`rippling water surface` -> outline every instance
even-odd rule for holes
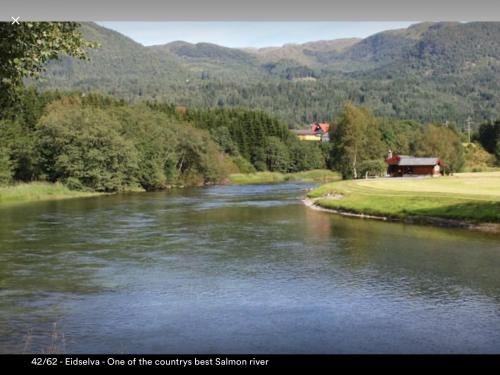
[[[454,230],[345,218],[305,208],[299,200],[311,185],[288,183],[272,185],[225,186],[154,193],[131,194],[11,206],[0,210],[0,353],[37,352],[51,350],[75,353],[218,353],[500,353],[500,240],[498,236]]]

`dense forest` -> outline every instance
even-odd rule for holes
[[[316,121],[337,121],[346,101],[371,108],[376,116],[415,120],[422,122],[450,122],[462,129],[470,115],[474,130],[483,122],[498,119],[500,112],[500,22],[472,22],[468,23],[426,23],[416,24],[406,29],[385,31],[361,40],[354,39],[325,41],[256,50],[228,48],[208,43],[191,44],[184,42],[175,42],[159,46],[145,47],[116,32],[91,23],[82,25],[81,30],[86,39],[97,42],[99,46],[88,51],[90,61],[82,61],[68,56],[49,63],[43,80],[36,83],[39,88],[46,90],[56,89],[75,90],[86,92],[96,91],[121,97],[129,101],[154,100],[192,107],[226,108],[231,107],[258,108],[296,127]]]
[[[243,109],[219,110],[193,110],[151,102],[130,105],[121,100],[96,94],[88,94],[49,92],[41,94],[31,89],[24,92],[19,99],[18,108],[23,108],[16,115],[0,120],[0,182],[6,183],[14,181],[59,181],[74,189],[88,189],[96,191],[121,191],[139,189],[152,190],[166,188],[173,185],[198,185],[224,182],[230,173],[263,170],[286,172],[294,172],[325,167],[325,154],[320,144],[299,142],[285,124],[262,112]]]

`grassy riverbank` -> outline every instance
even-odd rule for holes
[[[324,208],[348,212],[396,218],[417,218],[431,217],[469,221],[475,223],[487,222],[500,223],[500,172],[485,172],[483,173],[462,173],[451,176],[435,178],[403,178],[399,179],[389,178],[366,180],[357,180],[339,181],[324,185],[310,192],[307,197],[315,200],[315,204]]]
[[[0,205],[11,203],[19,203],[46,200],[54,200],[101,195],[104,193],[76,191],[71,190],[63,184],[57,183],[35,182],[30,183],[20,183],[13,185],[4,186],[0,187]]]
[[[338,173],[328,170],[318,169],[320,170],[313,170],[295,173],[285,173],[287,174],[276,172],[260,172],[247,174],[239,173],[230,175],[229,178],[230,183],[235,184],[260,184],[281,182],[290,181],[317,182],[323,182],[323,183],[340,180],[340,177]]]

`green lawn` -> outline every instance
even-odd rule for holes
[[[316,204],[322,207],[357,213],[395,217],[435,217],[464,220],[474,222],[500,222],[500,172],[486,172],[482,173],[463,173],[452,176],[433,178],[382,178],[378,179],[341,181],[323,185],[309,193],[307,197],[317,199]]]
[[[0,187],[0,205],[11,203],[18,203],[35,201],[46,200],[64,199],[71,198],[93,196],[103,194],[101,193],[76,191],[68,189],[64,184],[57,183],[33,182],[31,183],[20,183],[13,185],[4,186]]]
[[[329,182],[341,179],[338,173],[328,170],[318,169],[320,170],[313,170],[295,173],[287,173],[287,174],[276,172],[261,172],[246,174],[240,173],[229,175],[229,181],[233,184],[260,184],[280,182],[291,181],[316,182]]]

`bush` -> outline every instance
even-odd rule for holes
[[[371,176],[382,176],[386,174],[387,166],[385,162],[381,160],[365,160],[359,164],[359,170],[360,178]]]
[[[234,163],[238,169],[240,173],[255,173],[256,171],[255,167],[247,160],[241,156],[238,156],[240,155],[232,157],[233,164]]]
[[[478,139],[481,144],[486,151],[492,154],[496,154],[499,161],[500,161],[500,119],[495,122],[485,123],[480,126],[478,132]]]
[[[64,184],[68,189],[73,190],[80,191],[84,190],[84,187],[81,181],[77,178],[72,177],[68,177],[64,182]]]
[[[269,171],[286,172],[288,171],[290,164],[290,157],[289,152],[285,144],[277,137],[272,136],[267,138],[267,143],[265,148],[266,154],[266,164]]]
[[[18,121],[0,121],[0,174],[2,174],[2,179],[28,181],[32,180],[35,174],[33,167],[33,159],[34,157],[32,148],[33,138],[31,133]]]
[[[232,139],[228,128],[224,126],[218,126],[220,127],[210,129],[210,133],[215,142],[220,146],[221,150],[228,154],[235,155],[239,152],[237,146]]]
[[[172,185],[196,185],[223,182],[229,174],[239,171],[230,158],[222,152],[219,145],[215,143],[208,131],[196,128],[168,113],[152,109],[145,105],[128,106],[122,103],[111,103],[99,105],[99,101],[88,103],[77,97],[67,97],[49,105],[44,116],[39,121],[36,132],[37,141],[36,146],[40,176],[46,176],[47,181],[63,181],[75,189],[89,189],[108,192],[130,190],[137,190],[138,185],[146,190],[162,189]]]
[[[255,162],[254,163],[255,169],[259,172],[263,172],[268,170],[267,167],[266,163],[262,161],[257,161]]]
[[[444,163],[443,171],[446,173],[451,173],[458,172],[464,167],[464,148],[460,138],[456,131],[451,127],[440,125],[429,124],[424,129],[420,138],[417,142],[417,156],[427,157],[432,156],[439,157]]]
[[[316,169],[321,169],[325,168],[325,157],[319,144],[315,142],[310,142],[296,141],[291,144],[290,148],[290,168],[289,168],[291,172],[297,172]]]
[[[0,146],[0,184],[2,185],[10,183],[12,179],[13,174],[12,165],[7,149]]]
[[[474,143],[470,143],[464,148],[465,152],[464,156],[465,160],[464,169],[467,171],[479,172],[485,170],[489,168],[494,167],[495,163],[495,156],[487,152],[480,144]]]
[[[137,153],[132,143],[120,136],[119,131],[120,124],[104,111],[96,108],[88,108],[82,107],[78,104],[63,101],[52,104],[46,115],[41,118],[37,132],[38,140],[37,147],[40,157],[40,165],[50,181],[54,182],[60,180],[64,181],[71,179],[73,185],[81,185],[97,191],[109,192],[126,190],[128,186],[134,185],[136,180],[137,164]]]

